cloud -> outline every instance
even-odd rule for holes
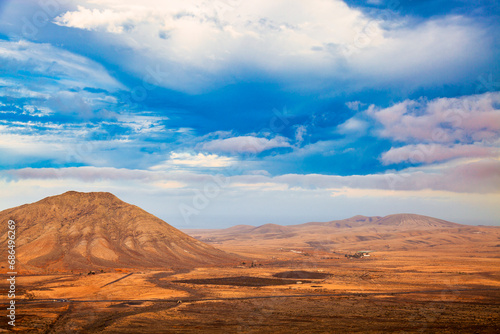
[[[398,143],[408,144],[400,147],[393,147],[381,155],[380,160],[384,165],[406,163],[430,164],[449,160],[465,158],[498,158],[500,154],[500,108],[500,92],[494,92],[477,95],[465,96],[454,98],[438,98],[429,101],[425,99],[403,101],[387,108],[376,108],[372,104],[365,113],[376,121],[380,127],[374,132],[377,136],[390,139]]]
[[[35,43],[23,40],[17,41],[10,41],[0,40],[0,58],[5,72],[12,75],[10,82],[14,83],[21,79],[22,86],[27,87],[26,83],[33,81],[32,87],[35,86],[44,93],[52,93],[54,85],[59,90],[63,87],[75,88],[96,87],[111,90],[123,89],[125,87],[111,76],[103,66],[87,58],[56,47],[45,43]],[[42,77],[47,79],[43,81],[31,79],[29,76]],[[20,74],[29,72],[31,76],[21,75]]]
[[[345,122],[339,125],[338,128],[339,133],[348,134],[356,134],[360,135],[365,133],[365,132],[369,126],[367,122],[356,117],[354,117],[349,119]]]
[[[167,183],[167,187],[162,187],[162,181],[154,183],[102,179],[94,182],[87,182],[76,179],[20,179],[15,182],[4,181],[0,177],[0,188],[9,190],[0,193],[0,210],[37,201],[45,197],[60,194],[69,190],[84,191],[110,191],[126,202],[136,205],[166,221],[177,228],[223,228],[233,226],[236,222],[243,224],[261,225],[270,222],[284,225],[305,223],[311,221],[328,221],[347,218],[359,214],[370,216],[382,216],[399,212],[409,212],[422,214],[460,223],[499,225],[495,218],[499,215],[498,203],[500,196],[496,194],[460,194],[441,191],[395,192],[380,190],[360,190],[344,188],[332,189],[289,189],[281,185],[257,185],[253,187],[229,187],[221,189],[215,197],[211,196],[206,207],[186,220],[178,208],[187,206],[195,207],[193,201],[205,193],[204,185],[213,185],[215,180],[202,180],[193,188],[179,187],[174,183]]]
[[[29,89],[18,82],[11,80],[3,80],[0,83],[2,89],[0,92],[0,96],[4,97],[17,98],[40,98],[45,99],[49,97],[48,93],[43,93],[39,92]]]
[[[63,160],[65,156],[64,149],[60,137],[53,134],[37,135],[39,134],[20,134],[13,130],[4,125],[0,125],[0,153],[2,156],[2,166],[4,167],[15,165],[19,162],[23,161],[26,165],[29,162],[37,162],[41,160],[59,159]],[[33,122],[30,126],[34,126]]]
[[[360,108],[361,107],[365,105],[365,104],[359,101],[349,101],[351,102],[346,102],[346,106],[350,109],[356,111],[358,111]]]
[[[424,100],[407,100],[384,109],[377,108],[372,106],[368,109],[367,114],[372,117],[383,126],[378,135],[400,142],[443,143],[452,143],[456,142],[467,143],[496,140],[500,134],[500,96],[500,92],[454,98],[440,98],[429,101]]]
[[[199,153],[195,155],[188,153],[182,153],[172,152],[170,155],[170,159],[159,165],[154,166],[149,169],[154,170],[164,170],[184,168],[219,168],[228,167],[235,163],[235,159],[228,157],[219,156],[215,154],[207,154]]]
[[[500,188],[500,161],[495,159],[486,159],[449,166],[444,165],[437,168],[411,168],[397,172],[388,172],[381,174],[341,176],[317,175],[296,175],[292,174],[277,176],[275,180],[286,181],[291,187],[296,186],[306,188],[340,188],[345,187],[359,189],[380,189],[398,191],[418,191],[427,189],[441,191],[479,193],[498,193]]]
[[[301,125],[297,127],[295,133],[295,138],[297,145],[300,145],[304,140],[304,138],[307,134],[307,127],[303,125]]]
[[[51,109],[60,111],[61,113],[66,114],[76,115],[80,118],[87,119],[91,118],[94,115],[92,106],[81,97],[81,95],[74,92],[64,91],[56,93],[47,100],[47,104]]]
[[[36,168],[26,168],[0,171],[0,187],[6,190],[0,194],[2,209],[36,201],[44,197],[59,194],[69,190],[86,191],[111,191],[125,201],[139,206],[176,226],[191,227],[195,224],[204,228],[227,227],[234,225],[234,221],[247,224],[262,224],[268,222],[286,224],[347,218],[356,214],[373,215],[385,215],[400,212],[413,212],[437,217],[463,223],[498,225],[498,201],[500,197],[499,160],[484,159],[465,163],[405,169],[399,173],[345,176],[310,174],[288,174],[274,177],[263,175],[214,175],[178,170],[157,171],[102,167]],[[180,213],[180,208],[187,205],[201,209],[188,220]],[[207,205],[200,208],[200,200]]]
[[[188,196],[211,180],[213,173],[224,173],[230,183],[219,213],[236,203],[236,199],[262,201],[264,207],[288,195],[294,205],[304,200],[303,214],[309,214],[316,200],[323,201],[326,215],[332,212],[331,194],[336,193],[335,202],[346,197],[370,197],[373,202],[402,197],[435,195],[450,202],[459,195],[488,194],[498,199],[499,117],[500,93],[453,97],[472,90],[479,79],[477,91],[496,90],[498,49],[494,38],[498,25],[491,15],[478,16],[458,11],[426,6],[426,14],[415,18],[414,6],[400,5],[401,13],[363,4],[337,0],[286,0],[266,1],[126,0],[69,0],[52,22],[36,27],[36,41],[17,40],[25,27],[22,23],[41,13],[42,6],[29,6],[27,1],[11,1],[2,14],[0,48],[0,144],[1,168],[6,188],[18,193],[21,183],[32,193],[58,185],[61,189],[77,185],[83,189],[121,189],[124,195],[140,188],[143,193]],[[272,108],[280,108],[293,103],[289,113],[271,115]],[[277,131],[261,129],[265,126],[283,125]],[[418,167],[406,168],[409,163],[417,163]],[[355,211],[364,206],[352,205]]]
[[[181,129],[167,129],[163,123],[169,119],[165,116],[159,116],[151,115],[147,113],[146,114],[134,113],[135,114],[127,113],[123,113],[117,116],[118,123],[122,125],[130,128],[135,133],[142,135],[146,135],[151,136],[156,134],[172,132],[173,131],[184,131]]]
[[[477,69],[470,66],[471,62],[485,70],[489,69],[483,65],[493,61],[492,42],[489,32],[471,19],[461,16],[449,16],[426,20],[418,24],[406,24],[402,21],[394,20],[385,23],[394,25],[393,28],[384,29],[381,38],[379,33],[362,33],[358,42],[353,45],[360,44],[349,58],[350,66],[363,78],[371,82],[364,86],[375,85],[403,85],[411,89],[455,82],[466,79],[473,80]],[[478,50],[491,50],[486,53]]]
[[[171,1],[145,0],[140,3],[130,0],[119,2],[107,0],[98,2],[78,3],[77,9],[65,12],[53,21],[62,26],[94,31],[100,40],[106,40],[115,47],[133,50],[133,57],[121,52],[113,60],[140,78],[148,74],[147,67],[161,67],[162,77],[154,83],[165,87],[191,92],[198,92],[229,84],[241,78],[271,77],[296,89],[319,89],[356,90],[362,87],[379,88],[380,84],[416,87],[420,85],[437,85],[470,79],[472,69],[467,64],[474,63],[479,69],[492,60],[492,40],[485,28],[471,20],[460,16],[448,16],[416,23],[411,18],[400,16],[393,11],[390,16],[371,17],[339,0],[328,1],[312,0],[306,3],[299,0],[277,0],[272,2],[256,0],[251,3],[219,1]],[[325,88],[325,82],[332,83]]]
[[[0,40],[0,61],[3,66],[1,71],[4,78],[1,82],[0,100],[15,113],[22,109],[25,114],[41,117],[51,115],[55,117],[62,116],[66,119],[71,118],[75,120],[86,121],[93,119],[109,119],[114,117],[118,100],[115,96],[125,87],[108,73],[103,66],[89,59],[64,50],[45,43],[35,43],[22,40],[16,42]]]
[[[109,112],[110,116],[95,122],[83,122],[71,118],[61,122],[51,114],[45,115],[28,106],[27,115],[13,116],[9,113],[9,117],[20,117],[19,120],[0,119],[0,153],[2,157],[2,168],[7,168],[15,166],[38,166],[42,165],[61,166],[88,165],[139,168],[149,167],[157,162],[159,154],[150,154],[146,152],[172,151],[174,144],[164,144],[160,146],[153,140],[158,137],[170,140],[177,138],[179,129],[173,128],[165,129],[164,122],[166,118],[159,116],[152,116],[145,113],[134,114],[126,112],[115,114]],[[69,106],[73,109],[79,106]],[[100,115],[106,111],[99,111]]]
[[[271,139],[249,136],[241,136],[237,137],[233,137],[224,139],[218,139],[203,143],[197,146],[198,149],[210,152],[233,153],[251,153],[255,154],[275,148],[292,147],[288,139],[281,136],[277,136]],[[300,136],[303,134],[301,131]]]
[[[382,163],[386,165],[391,164],[404,162],[417,163],[431,163],[449,160],[459,158],[495,157],[499,156],[500,151],[498,148],[475,145],[454,145],[448,146],[436,144],[421,144],[417,145],[409,145],[397,148],[392,148],[383,154],[381,158]]]
[[[373,189],[397,191],[415,191],[430,190],[463,193],[500,193],[500,159],[480,159],[463,162],[459,164],[441,165],[406,169],[399,172],[389,172],[381,174],[355,175],[346,176],[313,174],[286,174],[272,177],[264,175],[231,175],[231,170],[224,176],[224,169],[219,177],[227,184],[237,185],[241,187],[249,187],[256,184],[275,189],[285,185],[289,189],[338,189],[342,188],[363,189]],[[174,181],[181,182],[187,186],[196,188],[200,185],[213,180],[214,176],[194,171],[174,170],[172,166],[189,167],[227,167],[232,161],[216,156],[174,154],[171,162],[166,162],[164,166],[159,166],[149,171],[99,167],[73,167],[57,169],[49,168],[26,168],[14,170],[8,170],[0,172],[0,177],[10,180],[29,179],[52,179],[69,178],[92,182],[100,180],[134,180],[149,183],[161,181]]]
[[[103,30],[112,33],[122,33],[133,28],[135,23],[147,19],[142,16],[138,16],[139,13],[133,11],[117,12],[108,9],[100,11],[99,9],[90,10],[78,5],[77,11],[67,12],[63,15],[56,18],[54,23],[64,26],[92,30]]]

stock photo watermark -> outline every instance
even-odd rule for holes
[[[21,28],[21,36],[25,38],[31,39],[36,38],[39,33],[41,29],[45,28],[53,19],[57,17],[62,13],[63,9],[63,5],[70,3],[68,0],[40,0],[36,2],[39,9],[30,17],[23,16],[22,19],[23,24]]]
[[[477,77],[475,93],[478,94],[487,92],[491,92],[498,91],[500,88],[500,81],[496,80],[496,78],[494,78],[493,73],[489,73],[480,75]]]
[[[9,305],[7,308],[7,312],[8,324],[13,327],[15,327],[16,315],[16,279],[17,275],[16,266],[16,224],[14,220],[9,220],[8,223],[7,245],[8,261],[8,267],[9,271],[7,272],[8,291]]]

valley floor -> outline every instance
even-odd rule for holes
[[[203,268],[180,271],[157,270],[153,271],[135,270],[86,274],[74,274],[18,275],[15,331],[27,333],[336,333],[357,332],[380,333],[395,332],[418,333],[498,333],[500,329],[500,258],[490,251],[471,254],[465,250],[461,253],[421,251],[417,252],[390,251],[375,253],[368,258],[349,259],[340,254],[319,251],[262,253],[236,266]],[[0,324],[0,330],[11,330],[5,317]],[[4,294],[1,301],[5,310],[8,300]],[[2,283],[3,292],[8,287]]]

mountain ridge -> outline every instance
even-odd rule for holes
[[[254,245],[275,249],[278,245],[282,248],[331,250],[336,249],[372,249],[411,250],[429,247],[461,247],[461,245],[470,243],[494,245],[498,244],[497,235],[500,239],[500,228],[463,225],[432,217],[414,214],[402,213],[382,217],[378,216],[371,217],[359,215],[345,219],[326,222],[312,222],[294,225],[286,225],[266,224],[250,229],[227,229],[183,230],[200,240],[216,244],[224,249],[243,249],[247,251]]]
[[[320,226],[324,226],[344,228],[345,227],[350,228],[367,225],[370,226],[383,225],[387,226],[428,227],[445,228],[465,226],[471,226],[451,222],[441,219],[423,215],[407,213],[400,213],[383,216],[369,216],[357,215],[349,218],[338,220],[334,220],[326,222],[311,222],[289,225],[284,225],[269,223],[257,226],[247,225],[237,225],[226,228],[212,229],[182,229],[188,231],[230,231],[261,232],[265,230],[272,230],[273,233],[277,233],[281,229],[285,232],[290,232],[294,229],[298,229],[303,227]],[[408,224],[407,221],[413,221],[413,224]]]

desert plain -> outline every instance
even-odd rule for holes
[[[369,258],[349,260],[339,254],[328,260],[325,252],[316,252],[305,258],[293,253],[280,256],[278,261],[262,253],[257,260],[236,266],[198,268],[188,271],[141,271],[127,270],[92,274],[68,274],[24,275],[18,277],[19,295],[15,331],[30,333],[296,333],[388,332],[479,333],[498,333],[500,318],[500,283],[499,260],[486,253],[469,253],[419,251],[415,252],[389,252],[378,253]],[[282,280],[273,276],[283,272],[288,278]],[[244,278],[225,283],[221,278]],[[311,278],[316,274],[325,274],[325,278]],[[4,319],[2,326],[4,330],[8,328]],[[9,302],[3,297],[3,305]]]
[[[58,255],[51,250],[39,256],[25,255],[31,242],[43,242],[50,249],[44,233],[32,232],[29,239],[19,241],[20,268],[16,280],[16,327],[9,326],[6,316],[0,323],[0,330],[24,333],[352,333],[499,333],[500,326],[500,228],[491,226],[466,226],[418,215],[394,215],[385,217],[368,217],[360,216],[338,221],[287,226],[269,224],[258,227],[241,226],[220,230],[183,230],[192,237],[183,237],[185,242],[202,243],[199,247],[191,246],[190,257],[198,249],[212,253],[205,263],[177,262],[172,267],[152,260],[146,266],[126,265],[127,248],[117,249],[130,236],[124,235],[114,238],[109,230],[98,237],[103,227],[98,224],[87,233],[73,235],[56,246],[69,249]],[[89,250],[75,252],[70,244],[99,237],[105,239],[99,247],[109,247],[106,259],[98,258]],[[152,246],[157,240],[136,232],[134,265],[143,256],[153,256],[159,252]],[[54,217],[67,217],[67,213],[55,198],[41,204],[54,212]],[[126,204],[111,199],[121,214],[127,209],[132,217],[144,217]],[[14,210],[0,213],[21,219],[23,215]],[[4,292],[0,300],[4,311],[10,302]],[[5,273],[2,280],[2,291],[9,290]],[[27,224],[23,230],[26,236],[35,229]],[[78,194],[73,193],[63,198],[65,203]],[[85,206],[75,217],[82,217],[82,212],[90,212]],[[109,261],[117,253],[114,267]],[[88,205],[94,206],[96,198],[91,198]],[[82,267],[83,257],[88,259],[87,265]],[[29,207],[32,215],[37,207]]]

